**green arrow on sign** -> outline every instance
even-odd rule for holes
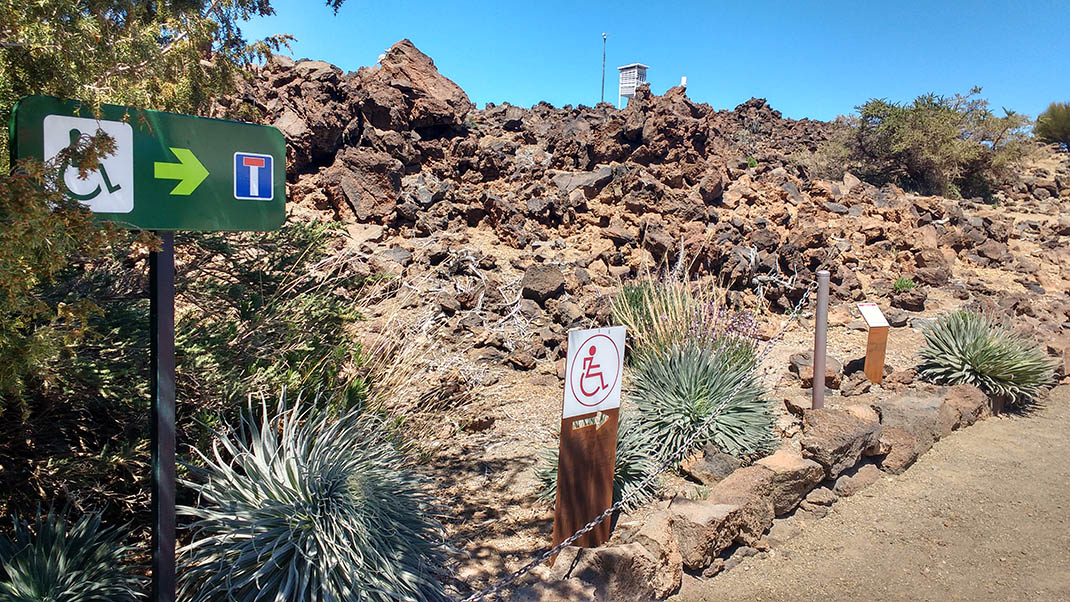
[[[187,196],[194,192],[199,185],[208,177],[209,172],[189,149],[170,147],[171,152],[179,159],[179,163],[154,162],[154,178],[159,179],[172,179],[180,181],[169,194]]]

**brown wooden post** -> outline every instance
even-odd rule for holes
[[[553,540],[554,546],[570,536],[600,514],[613,503],[613,478],[619,415],[619,407],[601,412],[563,419],[561,425],[557,490],[555,509]],[[578,540],[574,545],[582,547],[596,547],[608,541],[610,536],[610,521],[606,520]]]
[[[864,364],[864,372],[870,381],[879,385],[883,379],[884,362],[889,328],[889,324],[885,316],[876,303],[859,303],[857,306],[868,326],[867,346]]]
[[[882,383],[885,360],[886,346],[889,330],[888,326],[870,328],[868,332],[867,346],[864,367],[864,372],[871,382],[878,384]]]

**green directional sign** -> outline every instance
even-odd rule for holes
[[[259,231],[279,229],[285,218],[285,145],[282,133],[272,127],[104,104],[97,113],[81,103],[44,96],[30,96],[18,101],[12,123],[13,156],[17,159],[33,157],[48,162],[80,137],[103,131],[115,140],[117,153],[102,160],[97,170],[81,180],[76,169],[65,165],[61,184],[66,194],[88,206],[99,218],[146,230]]]

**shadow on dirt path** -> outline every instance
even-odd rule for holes
[[[1054,389],[1042,407],[1027,416],[992,418],[945,438],[901,476],[887,476],[855,496],[838,501],[827,518],[807,521],[801,533],[770,552],[767,558],[750,558],[735,569],[707,581],[687,577],[675,602],[835,601],[860,600],[905,601],[1070,601],[1070,385]]]

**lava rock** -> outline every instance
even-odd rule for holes
[[[565,278],[561,270],[552,266],[542,265],[530,268],[526,271],[521,281],[521,293],[524,298],[532,300],[543,305],[547,299],[559,297],[565,290]]]

